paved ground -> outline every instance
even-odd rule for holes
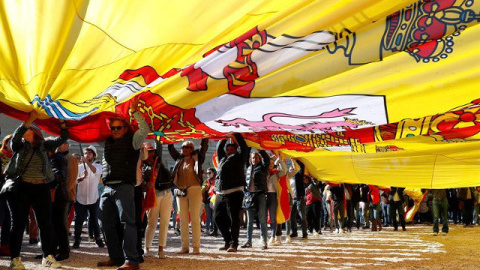
[[[207,237],[202,237],[201,255],[177,255],[173,253],[179,249],[180,239],[170,231],[166,251],[167,259],[158,259],[152,256],[146,258],[145,264],[140,265],[142,269],[290,269],[440,269],[478,269],[480,265],[480,227],[470,228],[464,228],[458,225],[452,225],[451,231],[448,236],[432,236],[431,231],[431,226],[418,225],[407,227],[407,232],[393,232],[393,228],[387,228],[381,232],[373,232],[362,230],[344,234],[335,234],[326,232],[318,238],[311,238],[307,240],[296,240],[291,243],[270,247],[267,251],[262,251],[259,244],[251,249],[242,249],[236,254],[227,253],[218,251],[222,244],[221,238]],[[98,248],[94,243],[83,241],[80,249],[72,250],[70,259],[64,261],[63,269],[77,269],[82,270],[97,269],[96,262],[107,258],[107,250]],[[40,261],[33,258],[40,251],[37,246],[28,245],[26,237],[22,257],[27,269],[43,269],[39,265]],[[0,269],[7,269],[9,262],[9,258],[0,258]],[[242,230],[241,239],[245,239],[245,230]],[[255,236],[258,240],[258,229]]]

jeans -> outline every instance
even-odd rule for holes
[[[88,222],[88,229],[92,228],[95,239],[101,239],[100,234],[100,230],[99,226],[98,219],[99,199],[95,204],[86,205],[80,204],[79,202],[75,202],[75,213],[76,217],[75,219],[74,234],[74,238],[77,242],[81,240],[81,235],[83,224],[87,216],[87,210],[89,215]]]
[[[67,201],[56,199],[52,206],[52,224],[54,233],[52,238],[54,248],[58,247],[59,254],[68,254],[70,249],[69,247],[68,226],[68,213],[69,201]]]
[[[213,212],[214,212],[211,206],[210,207],[210,202],[206,202],[208,203],[204,203],[205,210],[206,214],[206,232],[209,233],[211,228],[212,228],[215,233],[217,230],[213,217]]]
[[[321,207],[321,201],[316,201],[311,204],[306,206],[306,214],[307,218],[308,230],[311,232],[315,231],[318,232],[320,231],[320,219],[321,215],[320,214],[322,210]]]
[[[214,210],[214,216],[215,222],[223,237],[225,242],[225,246],[238,247],[238,240],[240,228],[240,211],[242,207],[242,203],[244,195],[242,191],[238,191],[225,195],[221,194],[217,194]]]
[[[333,201],[333,206],[334,212],[333,212],[335,227],[336,229],[345,228],[345,218],[344,220],[345,214],[345,208],[344,201],[342,200],[338,201]],[[340,216],[340,221],[338,218],[339,214]]]
[[[135,222],[137,233],[136,249],[139,256],[143,256],[144,252],[142,243],[145,235],[145,230],[147,225],[144,221],[145,213],[144,214],[142,210],[143,198],[144,198],[142,186],[135,186],[134,189],[135,214]]]
[[[377,221],[377,225],[381,220],[381,207],[380,203],[372,204],[371,202],[370,206],[372,210],[372,213],[370,213],[370,217],[372,221]]]
[[[147,249],[150,249],[154,236],[155,231],[157,226],[157,222],[160,215],[159,233],[158,240],[158,245],[162,247],[166,247],[167,236],[169,221],[171,214],[172,200],[172,195],[170,190],[166,190],[162,191],[155,190],[156,196],[157,205],[149,210],[148,215],[148,224],[146,230],[146,241],[145,245]]]
[[[200,186],[193,186],[187,189],[187,195],[184,197],[177,197],[177,203],[179,207],[180,215],[180,221],[181,241],[182,249],[189,249],[189,216],[191,221],[192,233],[192,245],[195,249],[200,247],[201,226],[200,221],[200,213],[202,205],[202,194]]]
[[[261,236],[264,243],[268,242],[267,241],[267,216],[266,209],[267,211],[266,202],[266,194],[256,194],[254,198],[256,201],[255,205],[257,206],[253,209],[247,209],[247,221],[248,219],[247,228],[247,242],[252,243],[252,239],[253,229],[255,217],[255,213],[257,213],[260,224],[261,232]]]
[[[28,219],[30,208],[32,205],[40,231],[43,256],[54,255],[54,249],[52,245],[52,218],[51,195],[49,184],[33,184],[22,182],[20,182],[18,195],[14,198],[9,198],[8,201],[12,216],[12,226],[10,238],[10,243],[11,259],[19,257],[22,245],[23,235]]]
[[[292,216],[290,216],[290,220],[289,218],[285,223],[285,227],[287,236],[289,236],[291,233],[292,226],[291,223]],[[291,197],[292,196],[289,196],[289,200],[290,210],[292,211],[290,211],[292,214],[293,205],[293,201]]]
[[[448,233],[449,228],[448,227],[448,200],[446,199],[442,199],[434,198],[433,201],[433,217],[434,221],[433,230],[434,234],[439,232],[439,219],[441,216],[443,224],[442,231],[442,232],[447,233]]]
[[[308,226],[306,218],[306,208],[305,199],[303,198],[298,198],[294,200],[294,204],[292,208],[291,214],[291,218],[292,234],[296,235],[297,233],[297,224],[296,219],[297,213],[300,215],[301,221],[302,232],[303,236],[307,236],[307,228]]]
[[[269,192],[265,194],[267,194],[266,201],[266,205],[271,222],[270,224],[272,233],[270,237],[275,237],[277,225],[277,219],[276,221],[278,202],[277,197],[277,193],[275,192]]]
[[[9,245],[10,238],[11,220],[10,210],[9,210],[6,199],[4,198],[0,198],[0,215],[1,235],[1,245],[4,246]]]
[[[134,185],[124,184],[113,186],[106,186],[100,200],[100,216],[110,259],[116,262],[121,262],[125,260],[127,263],[138,264],[139,256],[138,252],[136,248],[137,244],[137,229],[135,223],[135,213],[134,190]],[[123,231],[123,242],[119,236],[119,232]]]
[[[327,200],[322,200],[323,208],[323,224],[325,228],[328,226],[332,225],[331,228],[333,228],[332,215],[333,210],[331,205],[331,201]]]
[[[390,203],[391,210],[390,208],[391,220],[393,221],[393,225],[395,230],[398,229],[398,222],[396,216],[398,211],[398,214],[400,222],[402,229],[405,229],[405,223],[404,210],[403,203],[399,201],[394,201]]]
[[[351,200],[346,200],[346,218],[345,225],[350,231],[351,229],[353,224],[354,214],[353,204]]]
[[[391,216],[390,212],[391,208],[389,203],[383,203],[382,201],[381,205],[382,213],[384,219],[383,220],[383,225],[386,226],[391,223],[390,216],[391,218]]]
[[[463,205],[463,209],[462,211],[463,217],[463,221],[465,225],[469,225],[472,224],[473,218],[473,214],[474,200],[472,199],[468,199],[470,200],[464,200],[462,201]]]

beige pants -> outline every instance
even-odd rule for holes
[[[172,201],[172,195],[170,189],[166,189],[168,190],[160,191],[156,190],[156,197],[158,205],[148,211],[148,224],[146,230],[146,243],[145,241],[146,248],[150,249],[154,236],[157,225],[158,219],[160,215],[159,238],[158,242],[159,246],[166,247],[167,233],[170,219],[171,215]]]
[[[186,197],[177,197],[177,203],[179,207],[180,215],[180,225],[181,237],[182,249],[189,248],[189,212],[190,216],[192,231],[192,245],[195,249],[200,247],[201,226],[200,223],[200,213],[202,205],[202,194],[200,186],[193,186],[188,189]]]

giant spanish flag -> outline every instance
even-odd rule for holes
[[[479,40],[480,0],[425,0],[421,1],[357,0],[292,1],[288,0],[188,0],[178,1],[144,0],[91,1],[83,0],[55,0],[35,1],[20,0],[0,2],[0,111],[21,120],[33,109],[42,116],[37,123],[50,133],[58,133],[57,119],[67,119],[72,139],[87,142],[104,140],[110,133],[104,119],[117,114],[132,118],[128,104],[134,95],[140,96],[140,111],[150,124],[153,136],[160,137],[165,144],[191,138],[218,138],[233,132],[244,133],[250,144],[267,149],[276,149],[303,160],[311,174],[322,180],[420,188],[439,188],[480,185],[480,59]]]

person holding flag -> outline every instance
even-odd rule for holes
[[[87,217],[87,210],[88,212],[88,227],[93,229],[94,236],[96,244],[100,247],[105,247],[101,235],[98,220],[99,197],[98,188],[98,184],[100,183],[102,174],[102,165],[94,163],[97,156],[97,150],[93,144],[83,149],[83,155],[78,165],[77,190],[75,206],[75,212],[74,243],[72,247],[77,250],[80,247],[81,239],[82,226]]]

